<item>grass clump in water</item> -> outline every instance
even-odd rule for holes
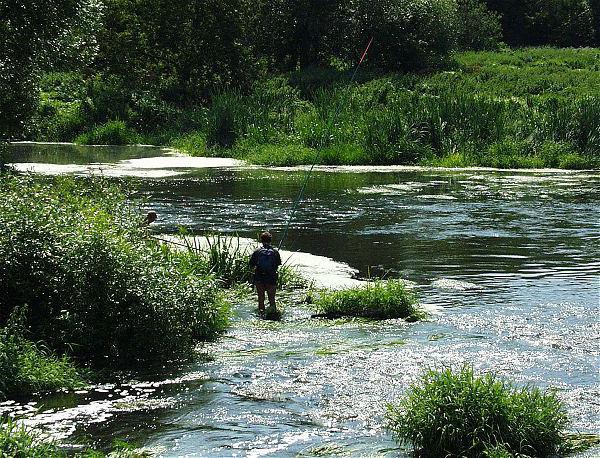
[[[252,283],[254,271],[248,263],[254,247],[242,243],[238,236],[207,235],[200,238],[187,236],[184,231],[182,238],[183,250],[168,253],[174,262],[178,264],[182,270],[202,276],[214,276],[220,285],[226,288],[230,288],[239,285]],[[278,268],[277,289],[290,288],[300,288],[306,286],[307,282],[293,267],[288,264],[284,264]]]
[[[459,371],[446,370],[439,371],[429,370],[423,377],[420,384],[412,384],[407,394],[399,403],[388,406],[389,427],[395,434],[400,442],[408,442],[428,456],[505,457],[516,455],[535,456],[549,456],[563,451],[567,442],[562,430],[569,424],[564,406],[554,393],[533,387],[518,388],[489,374],[480,377],[475,375],[471,367],[465,366]]]
[[[317,316],[323,316],[329,318],[352,317],[361,317],[373,319],[383,319],[402,318],[408,321],[417,321],[425,318],[426,313],[417,306],[416,296],[406,288],[404,282],[396,280],[370,282],[364,286],[344,290],[324,292],[315,302]]]

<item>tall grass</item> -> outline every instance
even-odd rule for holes
[[[132,446],[124,442],[119,441],[115,441],[111,451],[107,453],[97,450],[89,448],[74,453],[61,450],[59,446],[54,442],[50,442],[40,434],[27,428],[8,418],[0,418],[0,456],[8,458],[65,458],[69,457],[80,458],[102,458],[106,457],[115,458],[139,458],[151,456],[148,452],[141,450],[137,450]]]
[[[84,386],[85,382],[79,372],[68,357],[57,357],[49,350],[33,343],[24,337],[25,331],[23,327],[24,315],[24,308],[20,308],[14,312],[8,325],[4,328],[0,328],[0,399],[17,395],[22,396],[44,391],[53,391],[59,389],[72,389]]]
[[[158,363],[188,355],[198,341],[215,338],[227,325],[229,307],[222,299],[216,281],[179,269],[162,250],[146,240],[139,217],[121,189],[103,180],[79,180],[68,178],[47,179],[4,175],[0,184],[0,224],[4,229],[0,235],[0,282],[4,289],[0,302],[0,325],[4,324],[13,309],[28,304],[27,323],[33,341],[39,340],[58,353],[68,352],[76,358],[101,366],[115,366]]]
[[[349,317],[361,317],[375,319],[403,318],[410,322],[425,318],[425,312],[418,307],[416,297],[413,293],[407,290],[403,281],[396,280],[370,282],[364,286],[336,291],[323,292],[315,302],[315,306],[318,315],[330,318]]]
[[[168,256],[185,272],[204,277],[209,276],[215,278],[219,285],[226,288],[230,288],[237,285],[252,282],[254,273],[249,264],[249,260],[254,248],[242,243],[238,237],[224,236],[218,234],[205,236],[200,238],[188,236],[184,233],[181,239],[184,242],[179,245],[185,250],[170,251]],[[306,281],[292,266],[285,264],[278,268],[277,286],[279,289],[301,287],[306,286]]]
[[[388,416],[389,426],[400,442],[408,442],[428,456],[459,456],[472,457],[489,456],[500,457],[517,455],[536,456],[550,456],[561,452],[567,442],[562,432],[568,423],[565,407],[553,392],[531,387],[518,388],[491,375],[476,376],[472,368],[465,366],[457,372],[447,369],[439,371],[428,370],[419,383],[411,385],[405,397],[397,404],[389,405]]]

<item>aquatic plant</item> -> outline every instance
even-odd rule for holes
[[[45,438],[35,431],[31,430],[9,418],[0,418],[0,456],[5,457],[34,458],[65,458],[69,457],[80,458],[139,458],[152,456],[142,449],[137,449],[132,445],[122,441],[115,441],[110,451],[106,453],[90,448],[85,448],[81,451],[73,453],[62,450],[56,443]]]
[[[126,195],[122,189],[102,179],[82,180],[67,178],[43,178],[4,176],[0,186],[0,223],[4,229],[0,235],[0,280],[5,292],[0,298],[0,325],[4,324],[15,307],[28,303],[27,322],[33,340],[39,340],[58,353],[66,353],[99,366],[162,362],[190,355],[196,342],[216,337],[227,326],[229,307],[222,299],[216,281],[180,269],[156,244],[148,241],[135,207],[126,201]]]
[[[403,318],[409,321],[415,321],[425,318],[426,313],[417,306],[417,300],[415,294],[407,289],[404,282],[400,280],[392,280],[382,281],[378,280],[359,287],[336,291],[326,291],[321,293],[314,303],[317,315],[329,318],[350,317],[361,317],[375,319]]]
[[[11,457],[44,458],[55,458],[61,456],[58,451],[55,445],[42,442],[38,435],[29,431],[24,427],[9,418],[2,418],[0,421],[0,456]]]
[[[529,386],[519,388],[490,374],[476,376],[472,368],[465,365],[459,370],[444,369],[439,371],[428,370],[419,382],[411,385],[405,397],[397,403],[388,405],[388,425],[400,442],[410,442],[413,446],[429,456],[454,456],[477,457],[484,456],[503,457],[517,454],[531,456],[549,456],[560,452],[566,443],[562,430],[569,424],[564,405],[552,391],[543,391],[538,388]]]

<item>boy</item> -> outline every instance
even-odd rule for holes
[[[265,292],[267,293],[270,307],[274,312],[276,310],[275,299],[275,294],[277,279],[277,272],[278,268],[281,264],[281,260],[279,252],[271,246],[272,236],[269,232],[263,232],[260,236],[260,240],[263,246],[254,251],[250,259],[250,267],[255,269],[254,277],[253,281],[256,287],[258,298],[258,306],[260,315],[263,316],[265,311]]]

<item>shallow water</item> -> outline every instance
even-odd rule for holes
[[[283,323],[259,322],[254,316],[252,299],[240,301],[233,327],[219,342],[203,347],[197,362],[164,375],[149,375],[114,386],[93,387],[90,391],[37,400],[35,405],[15,404],[0,405],[0,410],[20,411],[27,421],[72,444],[87,437],[104,446],[117,436],[152,448],[165,456],[305,456],[343,454],[358,456],[409,456],[382,427],[385,404],[398,398],[425,368],[472,363],[479,372],[491,370],[518,383],[557,388],[568,407],[573,430],[600,433],[599,351],[600,347],[600,172],[459,170],[345,167],[315,170],[284,246],[318,276],[329,270],[345,277],[390,276],[414,281],[422,302],[438,311],[425,323],[309,320],[310,313],[293,294],[282,298],[285,311]],[[99,160],[95,148],[84,148],[75,161],[86,167],[85,154],[94,162],[109,163],[113,175],[143,176],[140,193],[159,214],[155,232],[173,233],[180,224],[200,233],[215,231],[253,238],[265,227],[279,237],[306,171],[300,169],[247,168],[230,161],[208,169],[205,162],[171,156],[156,160],[153,175],[137,173],[149,165],[143,157],[165,155],[158,149],[104,150]],[[33,145],[22,146],[14,162],[58,163]],[[85,173],[99,170],[85,167],[66,171],[38,165],[38,171],[53,173]],[[68,164],[69,152],[57,152],[61,164]]]

